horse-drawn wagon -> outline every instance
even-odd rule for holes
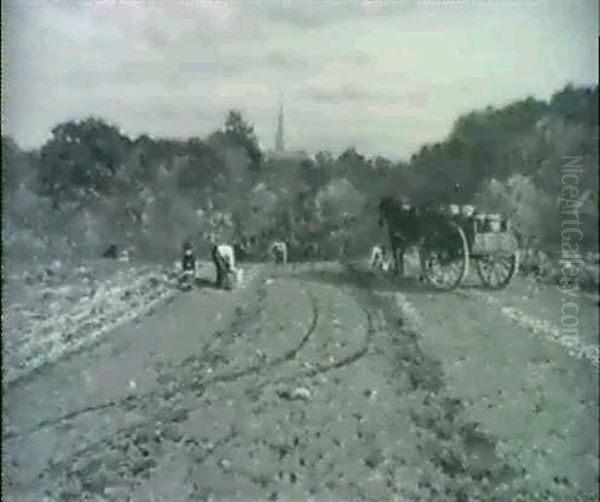
[[[474,263],[479,277],[485,287],[492,289],[501,289],[508,285],[518,267],[518,246],[516,238],[510,228],[510,221],[498,214],[484,214],[477,212],[473,206],[423,206],[415,207],[393,198],[386,198],[381,201],[379,208],[379,222],[388,228],[396,273],[404,274],[403,257],[406,249],[414,246],[418,247],[422,277],[431,285],[439,290],[451,290],[458,286],[468,273],[470,261]]]

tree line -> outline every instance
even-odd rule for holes
[[[582,168],[578,179],[583,248],[595,248],[598,237],[598,89],[567,86],[545,101],[529,97],[499,108],[489,107],[458,117],[445,140],[424,146],[405,161],[392,161],[381,156],[367,157],[351,147],[336,157],[324,149],[309,159],[273,159],[263,154],[252,126],[239,111],[230,111],[222,127],[206,137],[174,140],[140,136],[132,139],[115,125],[96,117],[64,122],[53,128],[49,140],[39,149],[24,152],[11,138],[2,136],[3,214],[4,247],[9,256],[44,258],[54,254],[97,255],[106,242],[134,248],[139,255],[154,258],[172,256],[186,238],[205,246],[209,236],[235,242],[260,242],[279,237],[294,243],[318,242],[325,253],[334,254],[341,242],[350,242],[350,253],[363,253],[373,241],[385,238],[377,225],[376,206],[383,195],[401,195],[416,203],[475,203],[485,211],[501,212],[512,218],[522,241],[534,240],[547,249],[560,247],[560,220],[561,168],[568,158],[580,157]]]

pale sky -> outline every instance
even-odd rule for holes
[[[364,153],[405,159],[424,143],[445,138],[454,120],[464,112],[489,105],[498,106],[529,95],[544,99],[569,82],[579,85],[598,85],[598,2],[594,0],[396,1],[360,1],[234,2],[157,0],[143,1],[51,2],[47,0],[2,0],[2,129],[25,147],[38,147],[48,138],[51,128],[61,121],[95,115],[114,122],[132,137],[145,133],[157,137],[204,137],[222,125],[228,109],[239,108],[253,124],[263,148],[272,149],[280,95],[285,102],[287,147],[313,153],[324,148],[336,153],[352,145]]]

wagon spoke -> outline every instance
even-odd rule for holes
[[[448,270],[446,269],[445,271],[443,268],[442,273],[442,284],[446,284],[447,282],[447,280],[446,280],[449,276]]]
[[[422,264],[424,276],[430,284],[439,289],[448,290],[452,289],[458,285],[466,274],[468,267],[468,246],[466,238],[463,231],[457,226],[452,226],[447,229],[448,234],[441,235],[437,235],[430,240],[425,240],[423,244]]]
[[[453,265],[455,264],[450,264],[450,266],[445,269],[443,273],[444,279],[444,284],[446,284],[453,280],[454,275],[455,276],[454,272],[454,268]],[[445,280],[448,279],[450,280]]]
[[[499,263],[498,264],[501,271],[504,273],[508,272],[510,269],[510,264],[509,262],[510,258],[504,257],[499,261]]]
[[[501,257],[501,258],[495,261],[493,265],[494,269],[494,275],[498,280],[496,284],[501,282],[505,279],[507,274],[510,270],[510,264],[505,257]]]
[[[501,261],[500,260],[500,265],[505,271],[509,271],[510,269],[510,261],[509,263],[510,257],[509,257],[507,258],[506,258]]]
[[[433,267],[430,268],[431,272],[431,279],[442,286],[446,286],[452,284],[457,278],[460,273],[460,269],[461,263],[455,260],[444,266],[441,260],[440,261],[437,256],[432,261]]]
[[[452,268],[450,269],[452,273],[451,279],[452,281],[456,280],[456,279],[460,273],[459,265],[456,261],[452,264]]]
[[[494,262],[492,266],[492,276],[494,280],[492,281],[492,285],[496,286],[501,281],[500,276],[500,268],[498,262]]]
[[[457,272],[460,272],[461,262],[459,260],[455,260],[452,264],[453,269]]]
[[[491,284],[494,286],[498,285],[501,280],[501,266],[497,261],[493,261],[492,264],[491,280]]]
[[[494,289],[499,289],[507,285],[514,274],[516,269],[516,255],[501,255],[481,257],[477,262],[477,270],[480,277],[485,286]]]

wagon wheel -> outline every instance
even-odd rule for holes
[[[489,289],[498,290],[507,286],[514,275],[518,267],[518,250],[511,254],[488,254],[477,258],[476,263],[477,272],[483,284]]]
[[[426,237],[420,249],[420,257],[422,274],[429,284],[437,289],[448,291],[456,288],[467,274],[469,262],[469,250],[467,240],[463,230],[453,222],[443,236]]]

